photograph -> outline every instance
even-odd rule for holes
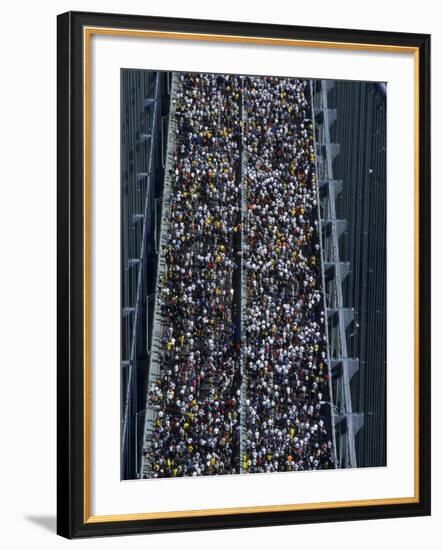
[[[311,79],[306,77],[189,72],[120,68],[120,152],[121,226],[121,416],[121,480],[130,480],[261,473],[271,474],[352,468],[387,467],[387,113],[388,83],[375,81]]]

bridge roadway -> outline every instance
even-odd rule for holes
[[[161,318],[160,298],[156,292],[154,303],[152,344],[149,359],[149,365],[143,447],[141,461],[140,477],[151,478],[151,464],[149,458],[149,451],[152,439],[152,435],[159,408],[149,401],[149,389],[159,376],[160,372],[160,348],[163,326]],[[158,283],[165,271],[164,251],[169,231],[169,220],[171,181],[170,175],[173,165],[173,157],[175,149],[176,129],[176,121],[174,108],[178,85],[178,73],[173,73],[171,90],[166,164],[164,186],[162,201],[160,243],[157,279],[155,288],[158,289]],[[247,437],[246,409],[247,391],[247,374],[244,362],[244,355],[245,333],[242,318],[247,306],[246,282],[241,253],[238,264],[239,278],[235,277],[235,282],[239,280],[239,316],[239,340],[241,344],[240,365],[241,378],[240,437],[240,452],[239,469],[240,473],[245,473],[244,461]],[[239,248],[241,251],[244,243],[244,230],[247,223],[247,188],[244,183],[247,163],[247,150],[244,138],[244,129],[247,122],[244,104],[244,97],[242,92],[241,114],[243,133],[241,144],[241,156],[239,180],[241,184],[240,200],[241,206],[240,227],[241,227]],[[336,453],[336,445],[334,407],[330,407],[333,445]],[[326,158],[328,173],[332,177],[331,159]],[[323,92],[321,105],[326,111],[326,93]],[[325,132],[329,140],[329,125],[325,123]],[[324,267],[324,258],[321,239],[321,262]],[[312,96],[312,119],[314,122],[315,116]],[[331,398],[332,387],[330,381],[330,394]],[[318,183],[318,198],[319,200],[319,180]],[[320,215],[318,200],[318,216]],[[351,414],[348,421],[351,423]],[[324,285],[324,272],[322,276]]]

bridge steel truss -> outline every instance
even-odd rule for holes
[[[355,317],[355,309],[346,307],[343,298],[343,285],[345,280],[351,273],[350,263],[341,261],[339,241],[347,229],[346,220],[337,218],[337,200],[340,194],[345,192],[345,182],[335,180],[333,174],[333,161],[340,152],[339,144],[331,142],[330,128],[337,116],[337,111],[328,107],[328,93],[333,87],[333,81],[322,80],[311,83],[313,115],[315,127],[316,168],[318,183],[319,205],[321,229],[321,253],[322,257],[324,294],[327,319],[328,358],[331,377],[330,399],[329,403],[334,430],[337,468],[357,467],[355,439],[358,432],[364,425],[364,415],[353,411],[351,388],[351,380],[359,368],[359,359],[348,356],[347,330]]]
[[[161,111],[164,100],[166,76],[162,73],[132,70],[123,70],[121,82],[122,110],[121,201],[121,263],[122,269],[121,292],[121,381],[122,385],[121,416],[121,449],[122,479],[132,479],[138,477],[140,466],[139,450],[141,446],[142,423],[145,412],[145,393],[146,363],[149,346],[149,290],[155,287],[150,273],[155,273],[158,253],[157,239],[158,229],[158,200],[155,182],[164,168],[164,118]],[[148,239],[151,234],[155,236],[154,240]]]

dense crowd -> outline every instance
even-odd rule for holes
[[[264,472],[334,468],[332,443],[322,404],[328,383],[324,307],[322,299],[314,142],[308,83],[302,80],[266,77],[246,77],[192,73],[182,73],[180,77],[176,98],[176,145],[171,183],[167,244],[164,251],[165,271],[159,285],[163,331],[159,354],[160,374],[149,389],[150,404],[158,410],[150,446],[144,451],[154,477],[193,476],[245,472]],[[247,300],[244,314],[245,344],[241,350],[237,319],[240,304],[237,274],[243,262]],[[246,208],[245,225],[241,233],[241,141],[245,140],[245,186]],[[241,356],[246,376],[242,385],[240,369]],[[240,233],[245,239],[241,253]],[[244,446],[240,457],[240,437]],[[240,423],[240,410],[246,411]],[[247,400],[241,409],[241,397]]]
[[[171,187],[168,238],[164,253],[166,270],[160,284],[163,332],[160,353],[160,375],[149,390],[151,403],[160,409],[156,419],[151,448],[145,450],[154,477],[167,477],[232,473],[239,470],[239,346],[236,339],[233,315],[235,299],[232,280],[239,258],[238,238],[240,218],[239,195],[240,89],[237,77],[218,75],[185,73],[180,75],[176,101],[176,147]]]
[[[246,272],[247,304],[245,316],[246,338],[245,356],[247,383],[246,445],[242,460],[243,471],[266,472],[334,468],[333,447],[322,404],[328,382],[324,304],[321,289],[320,253],[313,125],[310,115],[308,82],[292,78],[250,77],[245,82],[246,138],[246,166],[247,212],[245,227],[244,267]]]

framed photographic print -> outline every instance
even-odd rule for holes
[[[430,513],[430,43],[429,35],[71,12],[58,16],[58,533],[67,538],[425,515]]]

